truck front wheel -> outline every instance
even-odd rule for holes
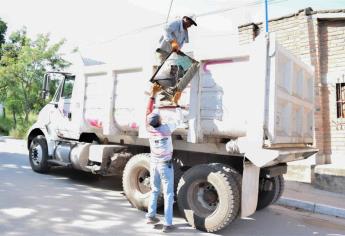
[[[151,193],[150,180],[150,156],[147,152],[142,154],[139,154],[132,157],[127,163],[123,173],[123,186],[124,192],[127,198],[132,205],[138,209],[143,210],[147,210],[149,203]],[[163,206],[163,198],[164,197],[160,196],[157,202],[157,207]]]
[[[240,204],[240,194],[239,187],[236,180],[231,173],[208,164],[194,166],[185,172],[180,181],[178,187],[178,195],[177,197],[179,209],[189,224],[198,229],[209,232],[214,232],[222,229],[234,220],[238,215]]]
[[[46,140],[44,136],[42,135],[37,135],[32,141],[30,145],[29,152],[29,158],[31,167],[35,172],[44,173],[48,171],[50,167],[48,163],[49,156],[48,155],[48,149]]]

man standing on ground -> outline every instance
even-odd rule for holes
[[[150,167],[151,195],[150,202],[148,208],[148,212],[146,216],[148,224],[154,224],[159,222],[159,220],[156,216],[157,204],[157,200],[159,196],[161,183],[162,183],[164,196],[164,219],[163,232],[170,232],[173,228],[172,224],[173,212],[174,188],[174,171],[172,163],[172,158],[173,150],[171,134],[176,128],[176,124],[166,124],[162,123],[161,118],[157,110],[153,110],[154,106],[155,96],[160,90],[160,86],[157,84],[153,84],[151,90],[151,94],[147,109],[146,117],[147,123],[147,129],[149,133],[149,138],[151,153]]]

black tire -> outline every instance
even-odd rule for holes
[[[240,195],[239,188],[235,179],[232,175],[223,170],[219,170],[210,164],[196,165],[185,172],[180,181],[178,187],[178,206],[181,213],[190,225],[200,230],[211,232],[215,232],[224,228],[238,216],[240,205]]]
[[[29,159],[31,167],[35,172],[41,173],[45,173],[49,171],[50,167],[49,163],[48,162],[49,157],[48,154],[48,149],[46,140],[44,136],[42,135],[37,135],[32,141],[29,148]]]
[[[267,207],[273,203],[275,199],[278,199],[279,189],[279,179],[278,177],[275,177],[271,178],[261,178],[259,184],[259,193],[258,197],[257,210],[261,210]]]
[[[237,184],[239,191],[240,196],[239,201],[239,206],[240,206],[237,213],[237,217],[240,213],[241,203],[241,194],[242,180],[242,176],[237,170],[230,166],[225,164],[219,163],[211,163],[210,165],[218,171],[224,171],[233,177]]]
[[[235,179],[241,193],[242,180],[242,176],[237,170],[230,166],[225,164],[219,163],[211,163],[210,165],[218,170],[222,170],[232,175],[234,178]]]
[[[279,175],[278,178],[278,193],[276,197],[275,198],[272,203],[276,203],[279,200],[283,193],[285,188],[285,183],[284,179],[282,175]]]
[[[150,180],[150,154],[146,153],[142,153],[144,154],[139,154],[132,157],[127,163],[124,170],[123,175],[123,189],[126,196],[129,201],[132,205],[138,209],[146,211],[148,207],[151,193]],[[157,207],[162,206],[163,202],[163,198],[161,194],[157,202]]]
[[[177,195],[177,192],[178,184],[180,180],[184,173],[181,168],[182,166],[179,160],[177,159],[173,159],[174,175],[174,189],[175,199]]]

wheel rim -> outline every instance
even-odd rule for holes
[[[43,152],[42,147],[38,144],[36,142],[32,148],[31,157],[31,161],[32,159],[33,164],[37,166],[40,165],[41,162],[43,157]]]
[[[145,194],[151,191],[150,182],[150,175],[149,170],[148,170],[145,168],[141,168],[137,170],[137,175],[136,179],[137,185],[137,189],[143,194]]]
[[[199,181],[194,183],[190,186],[190,187],[187,194],[188,194],[188,199],[190,199],[189,203],[192,209],[197,215],[201,216],[206,217],[210,215],[215,212],[219,204],[219,197],[216,188],[210,183],[206,181]]]

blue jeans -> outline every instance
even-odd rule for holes
[[[157,200],[159,196],[160,192],[161,182],[163,187],[164,201],[164,225],[172,225],[173,213],[174,189],[174,170],[172,164],[152,162],[151,160],[150,167],[150,175],[151,191],[151,195],[149,204],[148,208],[148,212],[145,217],[155,217],[157,209]]]

